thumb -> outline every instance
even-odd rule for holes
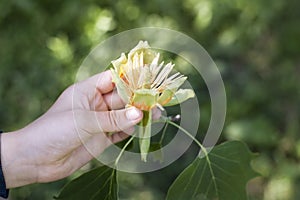
[[[120,110],[116,110],[101,112],[97,112],[96,117],[97,115],[98,129],[96,132],[99,132],[99,130],[103,132],[116,132],[123,131],[135,125],[139,122],[140,122],[143,116],[143,113],[138,109],[134,107],[124,109]]]

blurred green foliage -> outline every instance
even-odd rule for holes
[[[259,152],[259,156],[253,163],[254,168],[263,175],[251,181],[248,186],[249,199],[278,200],[287,200],[300,199],[300,125],[300,83],[300,1],[296,0],[285,1],[235,0],[212,1],[206,0],[162,0],[144,1],[132,0],[116,1],[76,0],[72,1],[46,0],[41,1],[27,0],[2,0],[0,4],[0,118],[0,128],[6,131],[19,129],[32,121],[48,109],[65,87],[73,83],[78,67],[94,45],[115,34],[128,29],[145,26],[154,26],[170,28],[187,34],[195,39],[205,48],[215,61],[221,72],[225,83],[228,101],[227,119],[222,140],[244,139],[253,151]],[[193,159],[198,149],[192,146],[185,156],[166,168],[159,171],[140,175],[129,175],[124,173],[120,176],[121,186],[120,196],[124,199],[163,199],[170,184],[179,173]],[[66,180],[53,183],[33,185],[11,191],[11,199],[51,199]],[[198,80],[199,75],[192,70],[185,70],[196,91],[201,109],[201,120],[199,133],[205,132],[210,118],[210,103],[208,94],[204,83]],[[180,65],[179,61],[175,64]]]

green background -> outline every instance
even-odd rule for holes
[[[300,89],[299,85],[300,75],[300,1],[270,0],[224,0],[220,1],[202,0],[161,0],[145,1],[131,0],[117,1],[75,0],[71,1],[49,0],[1,0],[0,5],[0,128],[6,131],[11,131],[25,126],[46,111],[65,88],[74,82],[76,73],[81,63],[95,45],[107,38],[122,31],[139,27],[149,26],[170,28],[185,33],[200,43],[208,52],[216,63],[222,75],[225,84],[228,102],[226,122],[221,141],[238,139],[245,141],[252,151],[260,153],[258,157],[252,164],[254,168],[263,175],[254,179],[248,184],[249,199],[276,200],[287,200],[300,199],[300,132]],[[192,145],[187,154],[170,166],[157,172],[142,174],[120,174],[120,199],[138,199],[149,200],[163,199],[169,186],[184,167],[190,163],[197,152],[197,147]],[[65,179],[54,183],[33,185],[11,190],[10,199],[51,199],[67,180]],[[198,84],[197,75],[194,71],[181,69],[188,76],[192,85],[194,83],[201,110],[201,119],[199,132],[205,132],[210,118],[210,101],[204,82]],[[175,64],[180,67],[179,59]]]

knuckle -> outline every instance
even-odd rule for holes
[[[114,131],[119,131],[121,129],[120,126],[120,122],[119,122],[117,113],[114,111],[110,111],[108,115],[108,120]]]

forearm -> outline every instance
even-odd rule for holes
[[[22,143],[22,131],[14,131],[16,132],[3,133],[1,137],[1,156],[2,168],[7,188],[13,188],[34,183],[36,182],[36,175],[35,163],[28,163],[28,155],[29,151],[24,143]]]

